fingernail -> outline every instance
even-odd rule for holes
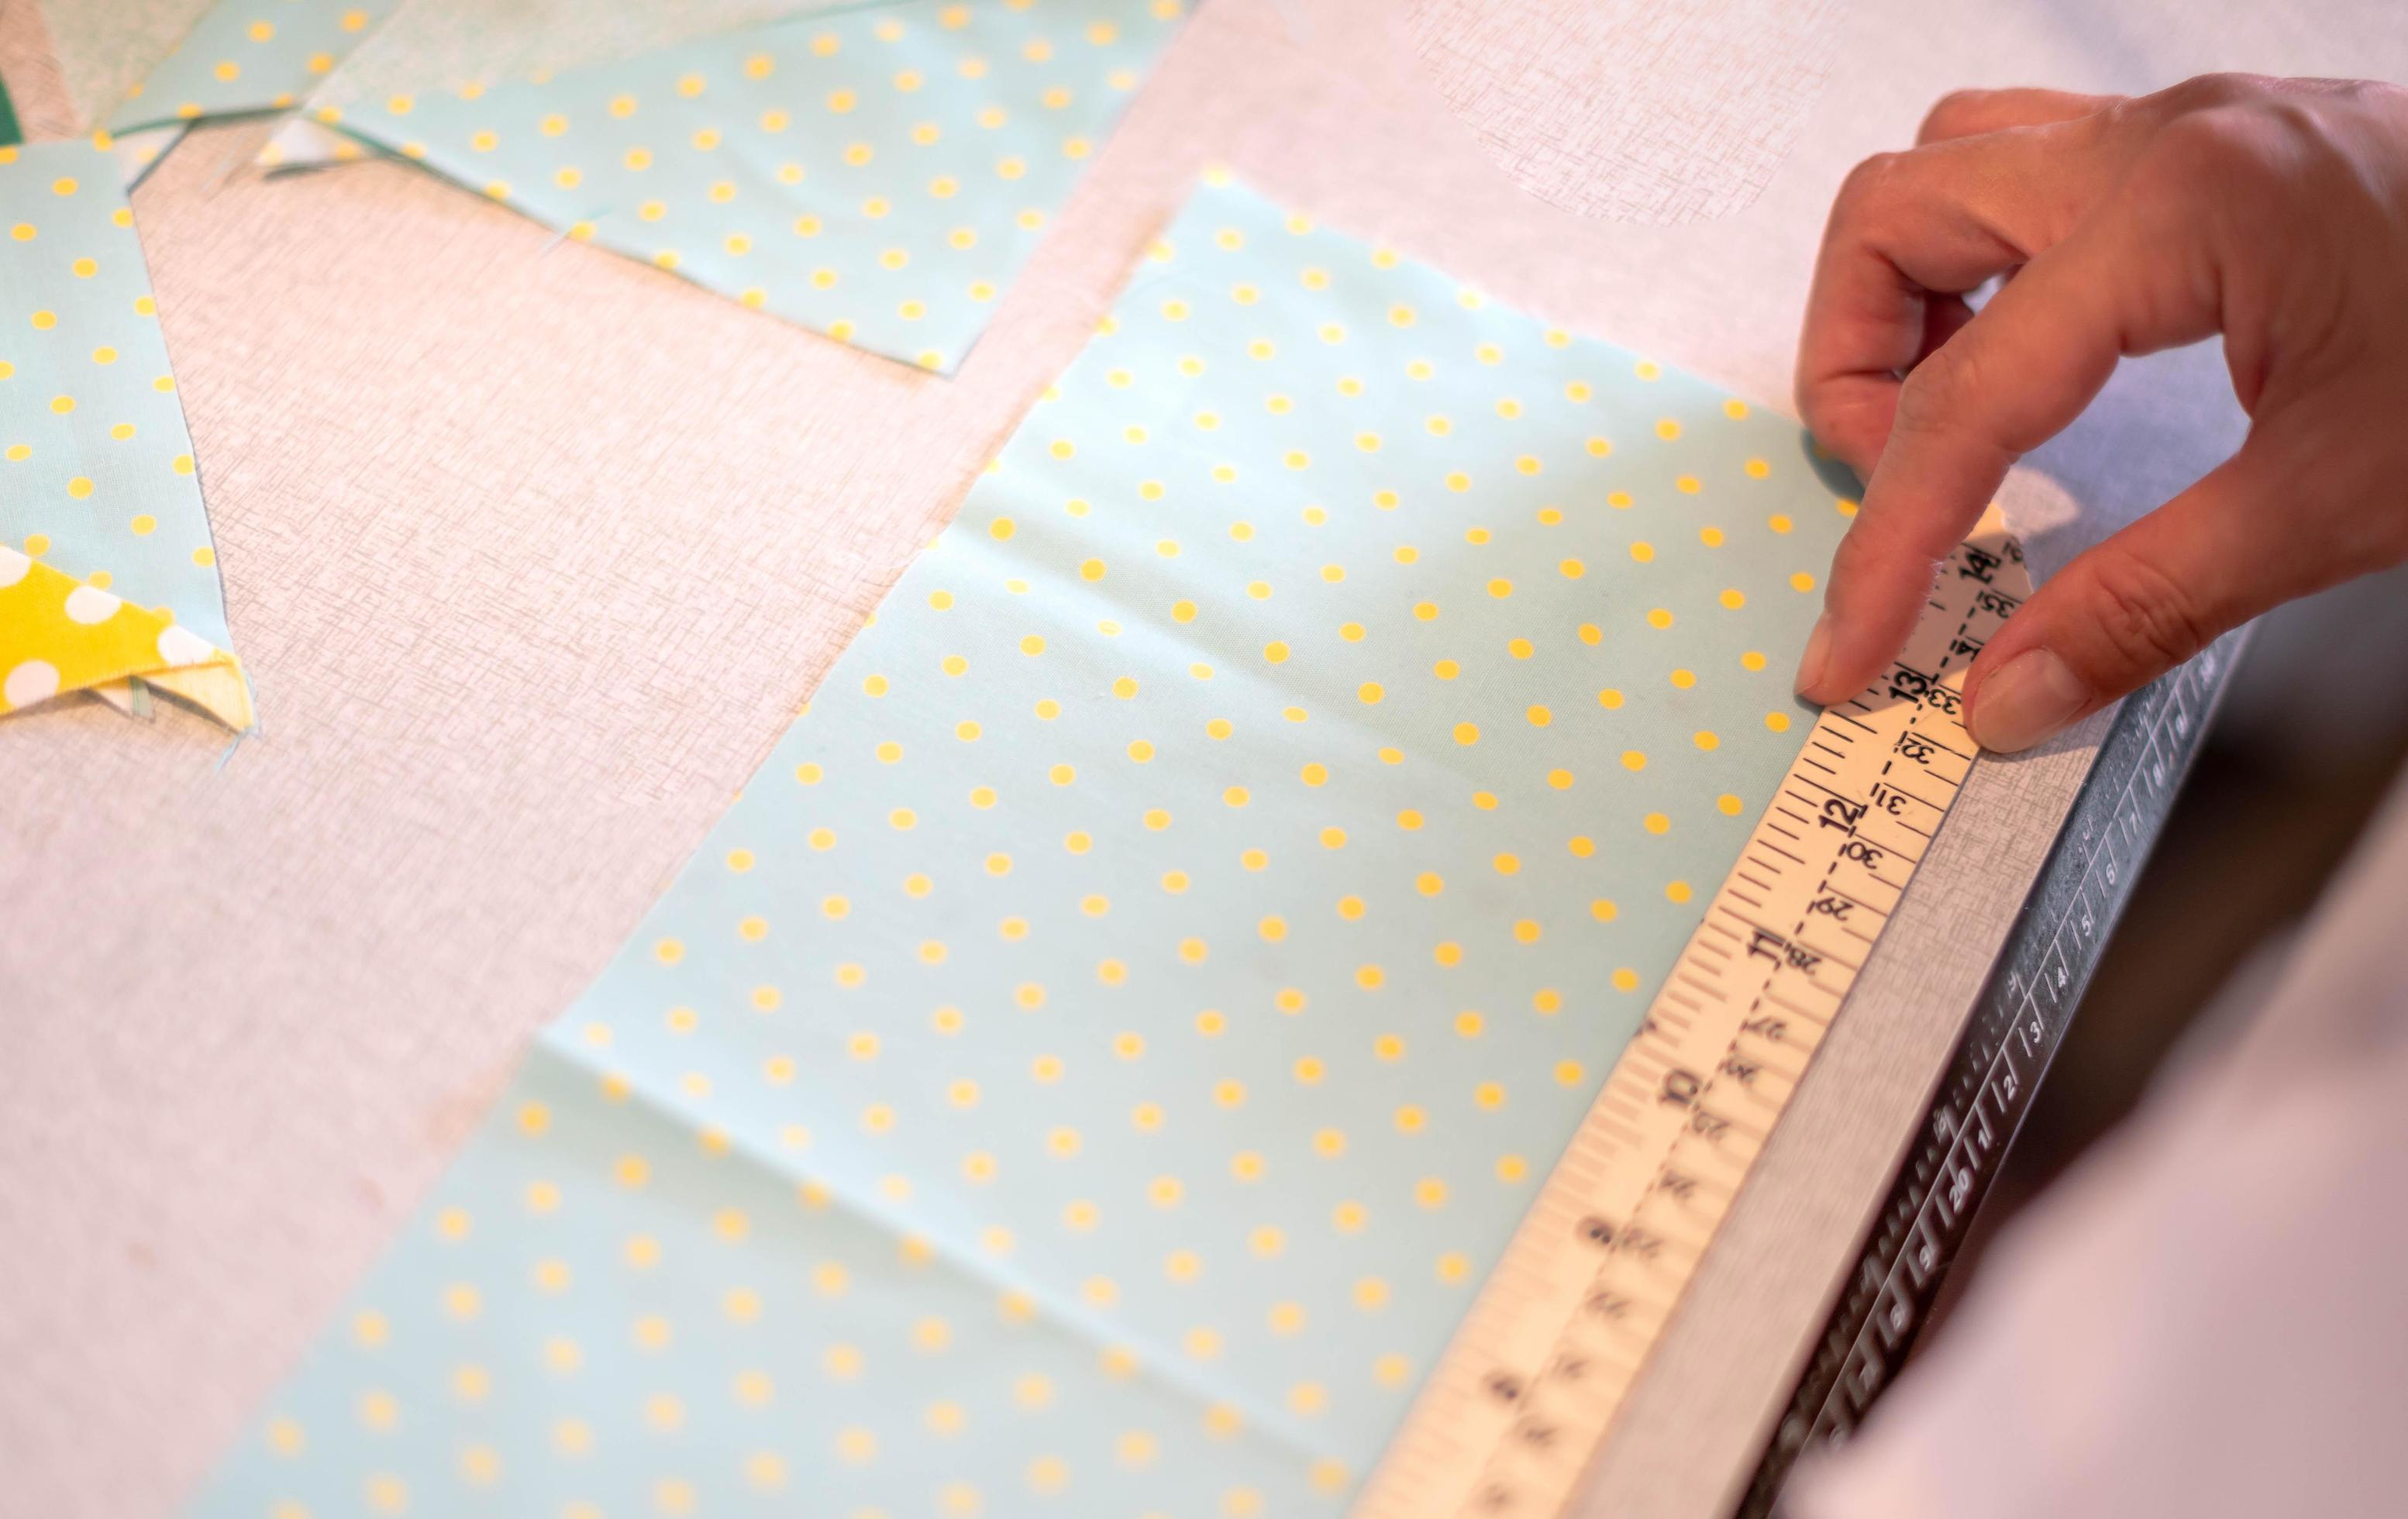
[[[1826,613],[1819,617],[1811,632],[1796,673],[1793,690],[1803,697],[1819,682],[1828,661],[1832,635],[1830,615]]]
[[[1983,683],[1970,716],[1970,731],[1978,743],[1997,752],[2015,752],[2042,742],[2067,725],[2089,704],[2091,694],[2083,682],[2058,656],[2044,649],[2034,649],[2014,658]]]

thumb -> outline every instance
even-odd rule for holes
[[[2236,455],[2176,497],[2079,556],[2018,609],[1978,656],[1967,676],[1967,725],[1973,738],[1990,751],[2010,752],[2030,748],[2193,656],[2222,633],[2332,577],[2319,573],[2312,535],[2285,532],[2262,429]]]

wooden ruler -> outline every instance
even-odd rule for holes
[[[1669,1322],[1768,1137],[1944,818],[1976,754],[1960,717],[1963,677],[1985,640],[2029,591],[2022,559],[1995,508],[1945,564],[1906,650],[1863,694],[1824,712],[1678,962],[1426,1385],[1355,1508],[1362,1519],[1425,1519],[1429,1516],[1540,1519],[1561,1512]]]

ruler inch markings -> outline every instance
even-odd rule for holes
[[[1542,1185],[1354,1505],[1360,1519],[1541,1519],[1562,1512],[1643,1369],[1861,967],[1960,787],[1978,748],[1961,726],[1963,666],[2029,589],[2020,557],[1994,508],[1945,564],[1905,651],[1860,694],[1822,712],[1575,1134]],[[1891,895],[1886,910],[1866,899],[1867,883]]]

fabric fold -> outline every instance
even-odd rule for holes
[[[1210,1409],[1225,1435],[1243,1427],[1283,1447],[1290,1465],[1321,1470],[1325,1486],[1339,1465],[1312,1436],[1285,1422],[1277,1408],[1247,1407],[1163,1347],[1132,1345],[1108,1315],[1059,1283],[1017,1269],[1009,1254],[955,1231],[924,1233],[908,1197],[867,1184],[857,1168],[841,1165],[824,1173],[811,1154],[820,1138],[800,1125],[782,1125],[775,1139],[752,1129],[727,1130],[680,1083],[646,1079],[660,1074],[616,1062],[609,1040],[593,1039],[591,1025],[572,1030],[564,1019],[539,1036],[540,1056],[580,1071],[611,1103],[642,1103],[663,1125],[689,1131],[711,1153],[756,1168],[815,1211],[840,1211],[856,1230],[891,1239],[900,1258],[914,1266],[942,1265],[961,1279],[1010,1304],[1022,1321],[1042,1316],[1061,1331],[1100,1348],[1105,1368],[1116,1382],[1143,1377],[1181,1406]]]

